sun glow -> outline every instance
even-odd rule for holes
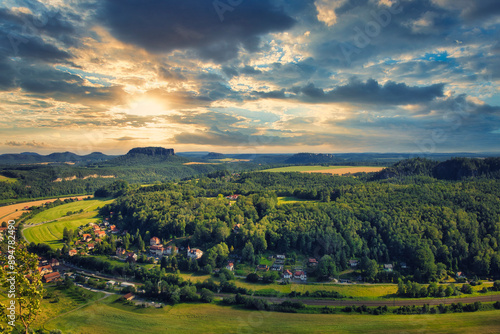
[[[172,114],[173,111],[168,109],[165,104],[161,102],[154,99],[148,98],[139,98],[130,103],[128,107],[125,107],[122,111],[128,114],[146,116],[155,116]]]

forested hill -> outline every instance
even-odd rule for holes
[[[348,259],[370,259],[380,264],[406,264],[392,274],[375,271],[371,279],[386,280],[389,274],[394,282],[403,274],[409,279],[424,282],[441,280],[451,271],[462,271],[472,275],[500,277],[500,181],[488,179],[467,179],[457,182],[422,177],[414,184],[411,178],[398,182],[365,181],[361,178],[295,173],[270,173],[260,172],[210,178],[202,177],[197,180],[159,185],[132,190],[101,210],[102,214],[122,229],[133,231],[139,230],[143,237],[153,235],[167,240],[178,237],[189,237],[190,246],[207,250],[200,261],[200,266],[212,265],[216,257],[222,264],[228,255],[217,255],[217,249],[234,249],[246,262],[254,263],[267,251],[316,257],[329,256],[338,270],[348,269]],[[224,198],[232,194],[240,194],[236,201]],[[289,201],[291,196],[303,198]]]
[[[115,156],[106,155],[100,152],[94,152],[90,154],[86,155],[78,155],[71,152],[54,153],[47,155],[41,155],[36,153],[30,152],[25,152],[18,154],[4,154],[0,155],[0,165],[29,164],[52,163],[62,163],[66,162],[79,163],[88,163],[108,160],[114,158]]]
[[[415,176],[427,176],[444,180],[459,180],[470,177],[482,177],[500,179],[500,157],[493,157],[484,159],[476,158],[455,158],[440,162],[422,158],[403,160],[383,170],[375,175],[372,179],[377,180]]]

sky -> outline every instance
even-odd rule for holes
[[[425,154],[443,152],[500,152],[500,2],[496,0],[84,0],[3,0],[0,6],[0,153],[37,152],[43,154],[66,151],[83,154],[97,151],[110,154],[121,154],[140,146],[160,146],[181,151],[211,151],[225,153],[276,153],[405,152]]]

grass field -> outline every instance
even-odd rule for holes
[[[430,315],[385,315],[381,316],[363,315],[342,315],[296,314],[249,311],[209,304],[182,304],[174,306],[167,306],[161,309],[145,309],[134,306],[126,306],[119,302],[113,302],[119,297],[113,296],[92,304],[77,311],[69,313],[45,322],[44,327],[48,329],[59,329],[66,333],[100,333],[104,334],[153,333],[233,333],[393,333],[498,333],[500,329],[500,311],[489,311],[473,313]]]
[[[97,208],[105,205],[113,200],[88,200],[90,201],[75,202],[62,205],[42,212],[31,219],[28,223],[39,223],[45,221],[57,220],[56,221],[35,226],[29,227],[23,232],[26,239],[30,242],[41,243],[45,243],[55,249],[63,247],[62,239],[64,227],[75,230],[80,226],[90,223],[98,221],[97,216]],[[82,208],[84,212],[64,217],[68,211],[79,211]]]
[[[49,221],[62,218],[70,211],[75,212],[82,210],[87,213],[96,211],[99,207],[103,207],[103,206],[112,202],[112,200],[104,200],[90,200],[74,202],[65,204],[49,209],[38,214],[26,222],[26,224],[37,224],[42,222]]]
[[[262,170],[262,172],[292,172],[315,173],[327,173],[331,174],[340,175],[351,173],[370,172],[377,172],[383,169],[385,167],[361,166],[290,166],[286,167],[277,168]]]
[[[0,175],[0,182],[2,182],[13,183],[17,181],[17,179],[13,178],[5,177],[7,176]]]

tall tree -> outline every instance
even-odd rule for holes
[[[10,282],[14,282],[15,291],[12,295],[15,299],[8,298],[10,307],[10,300],[15,300],[16,316],[16,320],[20,321],[25,333],[28,334],[30,325],[33,323],[40,311],[40,306],[44,291],[41,276],[37,269],[38,261],[36,255],[28,252],[26,243],[19,241],[13,249],[7,247],[3,248],[0,257],[0,262],[8,264],[8,267],[4,270],[0,270],[0,280],[5,283],[2,285],[10,290],[11,286]],[[5,306],[3,306],[0,311],[6,312]],[[8,297],[12,297],[9,292]]]

